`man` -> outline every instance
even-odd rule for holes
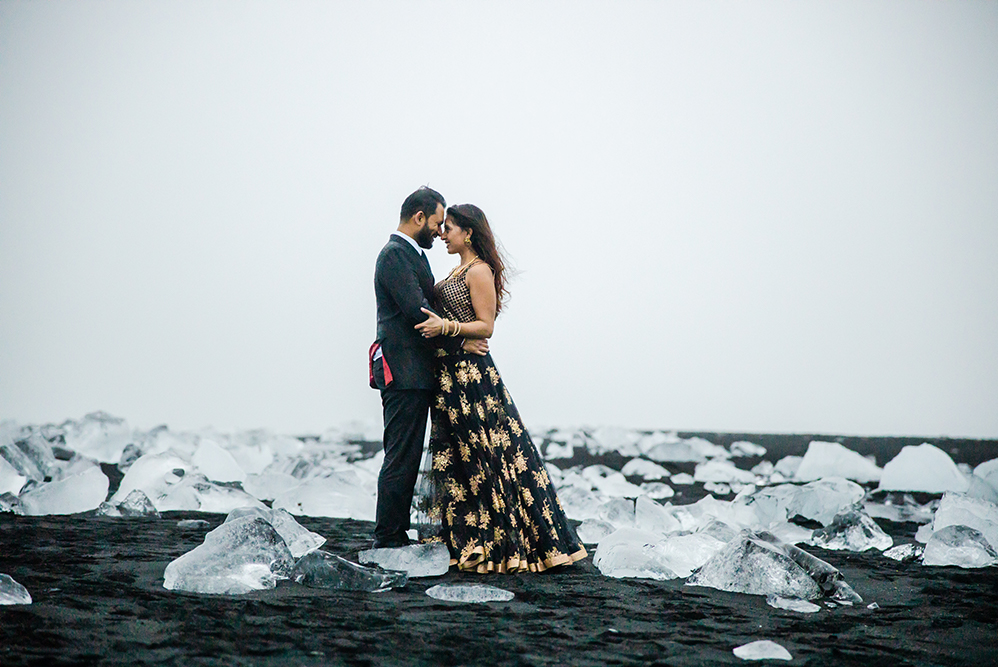
[[[488,351],[487,341],[440,337],[427,341],[413,328],[427,318],[420,308],[431,308],[434,280],[424,249],[430,248],[444,220],[446,203],[439,193],[427,187],[422,187],[407,197],[401,208],[399,226],[379,254],[375,270],[375,291],[377,303],[377,339],[369,351],[371,386],[380,389],[383,407],[384,425],[383,443],[385,458],[379,475],[374,548],[392,548],[409,545],[410,541],[406,533],[410,526],[410,508],[422,454],[428,412],[436,381],[434,370],[434,351],[438,345],[456,351],[459,347],[469,352],[484,354]]]

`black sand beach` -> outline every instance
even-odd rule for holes
[[[276,589],[234,597],[176,593],[161,588],[166,564],[202,543],[205,532],[225,519],[220,515],[172,511],[159,519],[113,519],[91,515],[32,517],[0,514],[0,569],[29,589],[32,605],[0,607],[0,665],[590,665],[693,665],[742,664],[731,649],[754,640],[770,639],[786,647],[793,656],[792,665],[998,665],[998,568],[971,570],[895,562],[874,551],[858,554],[805,547],[808,551],[836,566],[865,602],[804,614],[770,608],[764,598],[684,586],[681,579],[663,582],[605,578],[588,559],[573,566],[541,574],[479,576],[452,572],[438,578],[413,580],[404,588],[377,594],[315,590],[283,581]],[[325,549],[352,558],[370,543],[371,524],[360,521],[299,517],[301,524],[329,539]],[[515,592],[512,602],[469,605],[439,602],[423,594],[428,587],[443,582],[485,582]],[[812,436],[697,434],[719,444],[745,438],[768,447],[767,460],[804,452]],[[998,442],[928,439],[971,466],[997,455]],[[903,446],[927,440],[838,438],[852,449],[873,448],[881,465]],[[897,543],[912,542],[917,524],[878,521]],[[686,505],[704,494],[698,484],[672,500]],[[206,518],[210,528],[180,529],[178,519]]]

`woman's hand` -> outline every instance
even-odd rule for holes
[[[442,333],[443,320],[433,312],[425,308],[421,308],[421,311],[427,314],[428,318],[423,322],[414,327],[423,337],[428,338],[436,337]]]

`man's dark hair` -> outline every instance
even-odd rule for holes
[[[438,192],[426,186],[422,186],[406,198],[401,207],[400,218],[401,221],[407,221],[418,212],[422,211],[425,217],[430,217],[436,212],[438,204],[446,208],[446,203],[444,197]]]

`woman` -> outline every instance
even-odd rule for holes
[[[587,553],[568,522],[544,466],[489,355],[449,354],[441,349],[438,353],[438,392],[431,406],[431,437],[421,501],[435,533],[432,539],[445,542],[451,550],[452,565],[479,573],[541,571],[585,558]],[[427,311],[429,319],[416,327],[425,337],[448,335],[469,338],[489,338],[506,295],[504,265],[484,212],[472,204],[450,206],[440,234],[450,254],[458,254],[461,260],[448,277],[435,286],[436,306],[443,318]]]

